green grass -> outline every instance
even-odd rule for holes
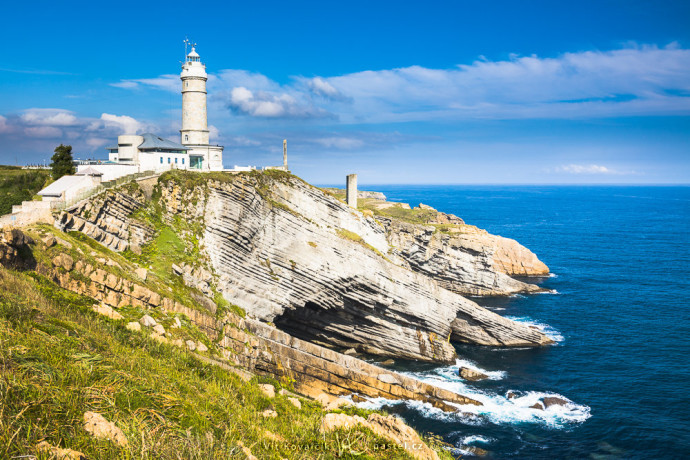
[[[379,451],[374,448],[387,442],[364,428],[321,435],[318,430],[323,413],[318,404],[304,399],[300,411],[281,396],[269,400],[260,392],[255,381],[245,382],[218,367],[203,363],[181,349],[149,339],[143,333],[126,330],[123,321],[112,321],[90,311],[91,299],[63,290],[46,279],[0,268],[0,444],[0,459],[34,454],[34,446],[44,439],[53,445],[79,450],[91,459],[131,458],[210,459],[245,458],[235,443],[240,439],[260,459],[297,458],[410,458],[400,450]],[[83,414],[87,411],[99,412],[122,429],[129,442],[129,447],[120,448],[107,441],[93,439],[83,428]],[[264,430],[283,436],[286,442],[270,442]],[[277,418],[262,418],[261,411],[271,408],[279,414]],[[365,452],[360,456],[353,455],[352,451]]]
[[[0,166],[0,215],[2,215],[10,213],[13,205],[18,205],[25,201],[29,201],[33,200],[36,193],[46,186],[51,181],[50,174],[50,170],[24,170],[17,167],[5,166]]]

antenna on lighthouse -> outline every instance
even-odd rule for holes
[[[183,41],[185,45],[185,57],[184,55],[185,61],[187,60],[188,50],[188,46],[190,43],[189,39],[186,36],[185,39]]]

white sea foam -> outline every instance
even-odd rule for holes
[[[472,436],[467,436],[462,439],[461,444],[464,445],[470,445],[479,443],[483,444],[487,444],[493,441],[493,439],[478,435],[470,435]]]
[[[399,401],[382,398],[372,398],[356,405],[364,408],[377,409],[384,406],[404,404],[408,409],[416,411],[426,418],[449,422],[461,420],[465,423],[481,425],[487,422],[500,424],[509,423],[534,423],[554,428],[562,428],[569,424],[585,422],[590,416],[590,407],[570,401],[566,396],[555,393],[531,391],[514,391],[515,395],[512,399],[489,390],[475,388],[458,376],[458,366],[467,364],[482,372],[490,374],[490,378],[499,379],[504,377],[505,373],[498,371],[487,371],[466,360],[458,360],[455,366],[442,367],[431,371],[419,372],[404,372],[402,374],[471,398],[481,402],[482,406],[451,404],[459,409],[456,413],[448,413],[421,401]],[[564,406],[553,405],[545,410],[530,408],[545,397],[557,397],[568,401]]]
[[[551,273],[547,276],[550,278],[557,278],[558,276],[558,275],[554,273]]]
[[[556,342],[563,342],[564,338],[558,330],[547,324],[536,321],[528,317],[523,317],[507,316],[505,317],[514,321],[519,322],[528,326],[533,326],[550,338]]]

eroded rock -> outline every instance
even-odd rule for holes
[[[113,423],[106,420],[101,414],[94,412],[86,412],[84,415],[84,429],[96,438],[109,440],[120,447],[128,447],[128,442],[122,430]]]
[[[476,370],[465,367],[459,367],[459,376],[465,380],[472,381],[478,381],[487,379],[488,377],[487,375]]]

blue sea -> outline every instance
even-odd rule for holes
[[[359,188],[384,192],[390,200],[407,202],[414,206],[421,202],[463,218],[467,223],[516,240],[535,252],[551,269],[553,276],[531,280],[558,293],[502,298],[472,298],[476,302],[500,314],[539,327],[558,341],[554,346],[538,349],[507,349],[458,345],[459,362],[454,366],[441,367],[405,362],[396,363],[399,371],[480,399],[485,405],[474,415],[449,415],[419,403],[376,401],[367,404],[396,413],[420,430],[436,434],[457,447],[457,456],[470,457],[465,444],[488,450],[488,458],[553,459],[690,459],[690,187],[588,186],[367,186]],[[462,381],[456,374],[460,363],[490,372],[490,380],[474,383]],[[560,395],[572,403],[542,411],[528,407],[543,395]],[[518,397],[507,399],[510,390]]]

